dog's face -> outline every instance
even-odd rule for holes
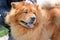
[[[13,4],[11,4],[14,11],[15,9],[14,13],[13,12],[9,14],[14,14],[13,15],[14,16],[10,18],[13,19],[11,21],[14,25],[13,21],[14,22],[21,25],[26,27],[29,28],[33,28],[38,19],[37,20],[38,11],[37,13],[37,8],[38,6],[37,5],[32,3],[28,3],[24,1],[22,2],[15,2],[17,3],[13,2],[11,3]],[[11,15],[11,16],[12,16],[12,15]]]
[[[26,27],[31,28],[33,27],[36,21],[36,16],[34,12],[33,11],[37,10],[33,7],[31,7],[32,5],[31,4],[27,4],[27,5],[23,3],[23,6],[20,6],[19,10],[18,8],[18,13],[16,14],[16,18],[19,24],[20,24]],[[30,6],[29,7],[29,5],[30,5]],[[33,8],[34,8],[34,9],[33,10]],[[31,11],[31,9],[32,9],[32,10]]]

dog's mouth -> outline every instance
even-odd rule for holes
[[[34,26],[33,22],[28,22],[28,23],[24,21],[21,21],[21,23],[19,23],[27,28],[34,28]]]
[[[27,28],[34,28],[34,24],[36,23],[36,17],[31,17],[27,20],[20,20],[20,22],[19,23],[23,26]]]

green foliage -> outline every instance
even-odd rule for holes
[[[0,26],[0,37],[7,35],[9,30],[3,26],[1,24]]]

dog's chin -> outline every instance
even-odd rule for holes
[[[20,26],[21,25],[27,28],[34,28],[34,24],[29,23],[25,22],[20,22]]]

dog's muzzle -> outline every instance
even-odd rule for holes
[[[31,17],[29,22],[21,21],[22,25],[28,28],[34,28],[34,25],[36,21],[36,18],[35,17]]]

